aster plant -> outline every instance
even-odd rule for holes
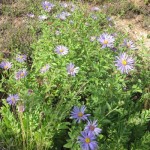
[[[88,119],[88,116],[90,116],[90,114],[85,114],[86,107],[85,106],[81,106],[81,108],[80,108],[76,106],[75,105],[71,113],[71,118],[75,119],[76,122],[80,123],[82,119],[84,121]]]
[[[59,54],[60,55],[67,55],[68,53],[68,48],[62,45],[58,45],[55,49],[55,53]]]
[[[126,53],[124,53],[120,54],[120,55],[116,57],[115,66],[117,66],[117,69],[121,71],[121,73],[125,73],[128,74],[129,72],[129,71],[133,70],[134,66],[134,62],[133,58],[128,56]]]
[[[66,8],[70,8],[70,11],[73,12],[75,10],[76,6],[72,3],[61,2],[60,5],[62,7],[66,9]]]
[[[66,12],[62,12],[62,14],[63,14],[67,17],[69,17],[71,14],[70,13],[65,11]]]
[[[102,46],[102,48],[106,48],[107,47],[111,48],[114,47],[114,42],[115,40],[113,36],[106,33],[104,33],[101,35],[100,36],[98,39],[98,40]]]
[[[42,2],[42,6],[43,8],[46,12],[50,12],[54,6],[55,5],[47,1],[43,1],[45,2]]]
[[[67,73],[72,76],[75,76],[79,71],[79,67],[74,67],[76,66],[72,63],[71,63],[67,65]]]
[[[98,146],[95,135],[91,132],[82,131],[81,134],[82,135],[78,137],[78,140],[80,144],[82,150],[97,150],[98,148]]]
[[[58,18],[62,20],[66,20],[66,16],[65,15],[61,13],[61,14],[56,15],[56,18]]]
[[[25,61],[26,61],[27,57],[26,55],[17,55],[16,60],[21,63]]]
[[[38,20],[43,21],[47,19],[49,17],[45,15],[41,15],[37,17],[40,19]]]
[[[7,99],[8,104],[11,105],[15,105],[16,103],[19,99],[19,98],[18,94],[13,94],[15,95],[12,94],[11,93]]]
[[[60,14],[56,15],[56,18],[58,18],[62,20],[66,20],[68,16],[69,17],[71,14],[68,12],[61,12]]]
[[[61,7],[66,8],[70,5],[69,4],[65,2],[61,2],[60,5]]]
[[[36,16],[32,13],[28,13],[27,16],[30,18],[34,18]]]
[[[88,120],[88,122],[84,130],[88,132],[90,132],[94,134],[95,135],[97,135],[101,133],[102,129],[98,128],[97,125],[98,127],[97,120],[93,121],[93,122]]]
[[[13,63],[4,61],[0,63],[0,68],[2,68],[6,70],[10,69],[12,66],[12,64]]]
[[[16,80],[20,80],[21,78],[25,78],[27,74],[27,73],[26,69],[22,69],[24,70],[18,70],[20,71],[16,72],[15,77]]]
[[[73,12],[76,10],[76,6],[72,4],[71,7],[70,11]]]
[[[5,63],[0,61],[0,117],[0,139],[3,139],[0,143],[0,149],[23,150],[48,149],[55,150],[53,149],[88,150],[104,150],[108,149],[112,150],[119,149],[123,150],[128,149],[149,150],[149,134],[148,127],[149,123],[148,96],[147,94],[149,73],[146,69],[148,64],[145,58],[145,53],[137,57],[136,65],[139,72],[132,73],[132,79],[127,73],[134,69],[134,58],[124,52],[118,53],[119,50],[123,51],[128,49],[119,44],[120,39],[127,36],[119,32],[115,31],[114,27],[109,28],[106,22],[106,15],[99,11],[99,8],[94,8],[92,13],[90,13],[89,5],[79,4],[75,1],[77,10],[74,14],[70,12],[73,7],[69,2],[67,9],[61,7],[58,1],[55,1],[57,6],[54,13],[50,13],[53,9],[48,5],[44,10],[32,9],[37,14],[43,14],[39,19],[44,20],[48,18],[48,21],[39,21],[35,23],[35,20],[31,19],[29,24],[25,23],[29,28],[35,40],[31,41],[30,52],[32,60],[29,62],[21,64],[17,62],[24,62],[26,59],[19,50],[24,46],[29,46],[23,42],[18,45],[16,40],[7,46],[11,52],[7,53],[7,50],[0,50],[0,59],[4,59]],[[11,63],[6,63],[8,61],[13,62],[13,67],[8,72],[7,69],[11,68]],[[61,20],[54,17],[60,13]],[[96,15],[99,21],[93,21],[91,17],[95,19]],[[6,96],[7,92],[15,92],[10,95]],[[130,51],[131,54],[138,55],[134,51]],[[99,51],[99,47],[106,48],[106,49]],[[15,51],[19,54],[16,59]],[[40,29],[40,33],[37,38],[37,33]],[[90,120],[95,117],[99,120]],[[112,21],[108,18],[107,23]],[[39,5],[32,4],[31,7]],[[111,33],[117,33],[117,36],[113,34]],[[87,106],[90,110],[88,113]],[[139,62],[144,62],[143,65]],[[81,67],[81,72],[78,68]],[[21,98],[19,101],[19,95]]]
[[[91,10],[92,11],[99,11],[101,9],[99,7],[95,6],[96,7],[92,7]]]
[[[50,67],[50,66],[51,65],[47,64],[41,68],[40,71],[42,73],[44,73],[48,71]]]
[[[91,15],[91,18],[95,20],[99,19],[98,18],[96,15]]]
[[[134,41],[132,41],[125,39],[124,38],[123,46],[129,49],[134,50],[136,49],[136,47],[133,42]]]

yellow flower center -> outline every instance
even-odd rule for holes
[[[90,143],[90,141],[91,143],[90,138],[85,138],[85,142],[87,143]]]
[[[63,52],[65,51],[62,49],[60,49],[61,54]]]
[[[5,64],[4,69],[8,69],[8,66],[6,65]]]
[[[44,66],[43,69],[44,71],[46,68],[46,66]]]
[[[89,127],[91,131],[94,131],[95,127],[91,125],[89,126],[91,127]]]
[[[108,40],[104,40],[104,44],[108,44]]]
[[[82,117],[83,115],[82,111],[81,113],[80,111],[78,114],[78,117]]]
[[[46,8],[48,9],[49,7],[47,4]]]
[[[122,63],[125,67],[127,65],[127,61],[126,60],[122,60]]]
[[[23,71],[20,75],[22,78],[24,75]]]
[[[127,47],[130,48],[131,46],[131,44],[129,43],[127,43]]]
[[[15,98],[14,97],[11,99],[13,103],[14,101],[15,103]]]

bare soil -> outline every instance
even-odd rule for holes
[[[121,11],[119,7],[119,6],[126,11],[127,10],[129,11],[125,12],[124,16],[121,16],[117,13],[114,15],[112,17],[114,21],[116,28],[124,32],[127,32],[131,38],[133,40],[138,42],[138,41],[142,40],[145,47],[149,50],[148,53],[150,53],[150,37],[149,39],[150,33],[150,1],[144,2],[144,0],[128,0],[123,3],[117,3],[117,0],[113,3],[108,2],[104,4],[105,6],[105,8],[109,9],[103,11],[107,13],[111,8],[113,9],[113,13],[119,11]],[[132,10],[128,9],[129,5],[130,7],[132,4]],[[141,48],[140,44],[139,47],[140,48]]]
[[[139,15],[137,16],[135,17],[137,18],[129,19],[120,19],[119,17],[113,16],[114,22],[115,22],[115,26],[119,29],[128,33],[131,38],[135,41],[143,40],[144,44],[146,48],[150,49],[150,38],[149,40],[148,35],[150,35],[150,31],[143,28],[141,22],[140,23],[141,16]]]

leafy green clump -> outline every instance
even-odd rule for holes
[[[1,115],[0,126],[0,148],[5,149],[32,150],[37,149],[41,150],[48,149],[62,149],[81,150],[78,138],[83,130],[87,122],[77,123],[69,116],[74,106],[80,106],[85,105],[90,120],[97,120],[98,127],[102,129],[101,134],[97,136],[96,140],[100,149],[105,150],[111,150],[119,149],[123,150],[130,149],[148,149],[149,139],[149,131],[148,127],[150,111],[147,109],[148,93],[147,91],[149,79],[149,71],[143,68],[145,65],[137,54],[137,49],[132,50],[129,44],[124,45],[124,39],[129,37],[119,32],[114,28],[110,19],[98,9],[91,10],[88,6],[84,6],[80,4],[70,4],[66,9],[56,1],[55,5],[50,12],[45,11],[41,8],[39,15],[45,15],[49,18],[34,18],[41,32],[41,35],[37,42],[31,43],[31,53],[25,53],[28,59],[18,62],[17,55],[21,56],[17,49],[7,61],[11,62],[12,66],[8,69],[5,65],[1,65],[1,69],[2,73],[1,77],[0,92],[5,95],[3,99],[3,104],[0,110]],[[128,68],[130,72],[122,71],[116,66],[116,57],[125,52],[134,59],[134,64],[132,69]],[[19,94],[19,100],[15,103],[8,103],[8,94]],[[111,47],[107,45],[109,41],[104,40],[104,44],[99,38],[104,34],[108,34],[108,37],[115,38],[111,42]],[[121,60],[121,66],[125,68],[128,63],[126,60]],[[35,33],[34,29],[30,23],[32,19],[28,19],[30,29]],[[19,109],[19,106],[24,106],[24,109]],[[23,69],[27,72],[18,72]]]

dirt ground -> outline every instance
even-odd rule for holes
[[[121,19],[115,16],[113,16],[114,22],[116,27],[121,30],[127,32],[131,38],[135,41],[143,40],[143,42],[146,48],[150,49],[150,38],[148,38],[148,35],[150,35],[150,31],[147,30],[142,27],[140,18],[142,17],[140,15],[135,18],[131,19]]]
[[[137,14],[134,18],[130,19],[123,19],[115,18],[116,22],[116,26],[122,28],[120,27],[124,26],[124,28],[134,40],[143,40],[144,42],[145,48],[146,46],[149,50],[150,48],[150,24],[147,25],[147,28],[145,28],[146,19],[145,21],[144,19],[145,15],[140,14],[138,16]],[[134,5],[140,9],[141,8],[145,9],[146,11],[146,8],[149,12],[148,11],[148,16],[146,16],[146,17],[150,19],[150,1],[148,0],[147,1],[147,6],[145,2],[144,4],[144,0],[129,0],[129,1],[134,3]],[[149,21],[148,19],[147,21]]]

